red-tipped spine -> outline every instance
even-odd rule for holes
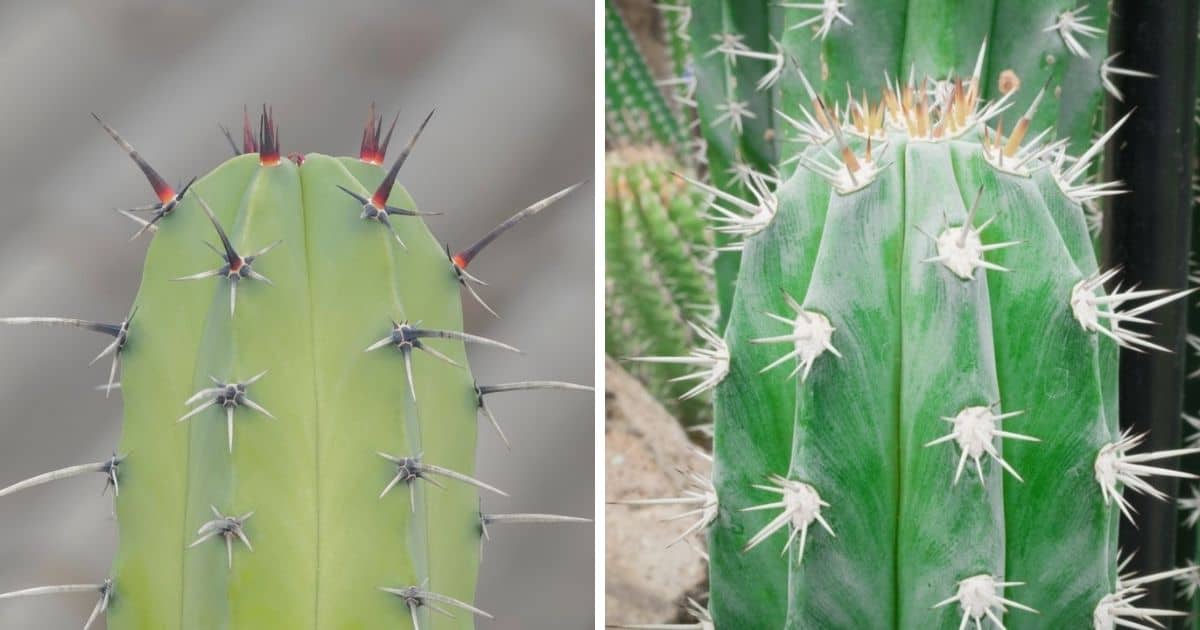
[[[451,256],[451,260],[457,268],[465,270],[471,262],[484,248],[501,235],[525,219],[538,213],[564,197],[586,182],[586,181],[572,185],[545,198],[514,214],[469,247]]]
[[[375,103],[373,102],[369,105],[368,117],[363,132],[360,148],[360,160],[369,163],[376,164],[380,163],[378,148],[379,136],[382,119],[377,120],[376,115]]]
[[[370,201],[374,207],[380,210],[386,210],[388,197],[395,181],[398,172],[411,152],[424,129],[434,114],[436,110],[432,110],[426,117],[396,160],[380,185],[372,196]]]
[[[382,136],[382,125],[383,119],[382,115],[376,116],[375,103],[372,102],[369,108],[368,118],[364,128],[360,150],[360,159],[367,163],[379,165],[383,164],[386,156],[387,148],[398,120],[399,112],[395,115],[386,135]]]
[[[140,155],[137,151],[112,128],[105,123],[93,112],[92,115],[105,130],[126,152],[129,156],[142,171],[162,204],[167,204],[176,199],[176,192]]]
[[[260,119],[260,132],[259,145],[260,163],[265,166],[274,166],[280,163],[280,156],[278,131],[273,118],[273,109],[264,105]]]

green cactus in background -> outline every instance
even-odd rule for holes
[[[653,357],[668,357],[680,354],[700,341],[698,322],[711,328],[716,306],[712,270],[714,245],[704,217],[706,198],[679,178],[689,161],[685,128],[677,110],[664,96],[662,88],[678,89],[680,85],[662,85],[655,77],[611,1],[606,4],[606,97],[607,115],[606,194],[606,353],[619,358],[648,357],[629,369],[686,427],[711,423],[711,399],[701,392],[688,394],[695,384],[686,383],[686,371],[674,365],[653,362]],[[668,25],[672,58],[686,50],[680,37],[682,12],[667,10],[664,16],[680,24]]]
[[[711,274],[712,242],[703,214],[705,201],[702,195],[677,176],[681,167],[663,150],[656,147],[624,146],[606,154],[605,240],[606,254],[606,353],[618,357],[642,357],[641,362],[630,365],[631,372],[684,424],[690,426],[711,422],[711,402],[707,395],[693,394],[694,384],[684,380],[687,372],[674,365],[653,361],[653,357],[673,357],[700,343],[699,326],[711,326],[716,304]]]
[[[890,41],[869,28],[854,34],[893,3],[784,3],[821,18],[803,25],[836,42],[835,33],[855,41],[836,61],[824,50],[822,86],[832,83],[836,67],[857,65],[856,77],[881,76],[879,84],[853,88],[848,102],[831,107],[816,89],[794,105],[796,126],[806,146],[779,157],[798,166],[778,183],[747,170],[750,187],[739,193],[696,181],[726,213],[741,219],[717,225],[741,252],[727,325],[706,347],[676,359],[716,394],[712,478],[696,472],[682,497],[635,502],[647,505],[677,504],[693,519],[685,534],[706,530],[711,594],[704,615],[688,628],[1150,628],[1158,619],[1182,614],[1138,605],[1149,582],[1197,576],[1193,566],[1137,577],[1123,571],[1116,540],[1121,518],[1133,519],[1125,492],[1167,498],[1146,480],[1153,475],[1196,478],[1159,460],[1200,453],[1200,448],[1135,453],[1144,436],[1121,433],[1117,423],[1118,348],[1160,351],[1138,327],[1151,323],[1146,314],[1189,293],[1161,289],[1120,288],[1117,271],[1099,269],[1084,205],[1116,192],[1118,185],[1092,180],[1102,148],[1125,119],[1069,157],[1077,123],[1092,130],[1097,111],[1074,114],[1076,99],[1062,97],[1071,86],[1023,78],[1021,92],[990,93],[988,68],[1021,67],[979,45],[993,29],[990,21],[969,24],[980,29],[967,57],[952,57],[953,50],[926,51],[903,65],[916,64],[916,73],[902,78],[878,57]],[[1082,39],[1103,34],[1081,28],[1082,9],[1072,7],[1047,26],[1067,52],[1083,57]],[[908,3],[909,30],[958,23],[924,3]],[[692,40],[735,50],[743,39],[714,29]],[[739,142],[757,142],[733,115],[719,121]],[[706,79],[699,79],[702,118]],[[955,40],[930,36],[925,43]]]
[[[381,168],[389,140],[372,106],[359,158],[338,158],[314,153],[281,157],[273,115],[264,107],[257,139],[246,118],[239,155],[179,189],[171,187],[115,130],[103,126],[146,175],[159,201],[127,213],[141,224],[137,234],[153,233],[139,291],[128,316],[117,325],[53,318],[7,318],[3,323],[69,325],[106,334],[112,340],[97,358],[111,360],[106,394],[120,388],[125,418],[118,453],[106,461],[48,473],[0,490],[0,496],[56,479],[98,471],[112,487],[120,541],[110,576],[94,584],[40,587],[4,594],[1,598],[93,590],[98,600],[86,626],[105,615],[109,628],[469,628],[486,613],[472,604],[482,543],[489,525],[512,522],[571,522],[585,519],[538,514],[499,514],[481,509],[481,496],[505,493],[473,477],[476,427],[487,393],[534,388],[591,389],[567,383],[539,382],[479,385],[468,368],[465,345],[515,351],[511,346],[463,332],[459,287],[478,299],[467,265],[502,232],[574,190],[575,185],[536,203],[456,254],[433,237],[397,177],[429,116],[386,172]]]

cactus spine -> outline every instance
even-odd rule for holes
[[[471,375],[464,346],[514,347],[463,332],[459,288],[475,280],[466,268],[480,250],[512,225],[572,191],[574,186],[533,205],[455,256],[430,233],[397,176],[429,118],[421,125],[386,172],[381,168],[390,138],[372,108],[359,158],[339,158],[318,154],[281,156],[273,115],[264,107],[257,138],[246,118],[239,155],[176,191],[110,127],[104,127],[146,174],[160,202],[134,211],[142,233],[153,232],[135,305],[120,326],[31,317],[8,319],[4,323],[74,323],[106,334],[114,339],[101,356],[113,357],[108,392],[119,370],[125,418],[118,454],[111,460],[35,478],[2,492],[88,471],[102,472],[113,487],[121,539],[110,577],[94,586],[101,596],[88,625],[104,613],[110,628],[292,628],[359,627],[472,628],[474,616],[492,616],[472,604],[483,536],[491,523],[583,521],[551,515],[484,513],[480,504],[505,493],[473,477],[476,428],[486,393],[516,389],[585,387],[547,381],[481,387]],[[67,592],[75,586],[17,592],[9,596]]]

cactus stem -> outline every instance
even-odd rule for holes
[[[1084,58],[1089,58],[1090,56],[1086,49],[1077,38],[1076,36],[1094,38],[1098,35],[1105,35],[1104,29],[1088,24],[1092,17],[1083,15],[1089,6],[1085,3],[1078,7],[1063,12],[1058,18],[1055,23],[1043,29],[1043,32],[1057,31],[1068,49],[1072,54]]]
[[[245,257],[239,256],[211,209],[201,196],[197,192],[195,196],[215,229],[221,241],[224,251],[213,250],[225,261],[221,267],[214,269],[176,278],[175,281],[195,280],[216,277],[225,277],[230,282],[230,317],[234,316],[236,305],[236,289],[240,279],[247,278],[263,282],[273,287],[273,281],[252,268],[253,261],[278,246],[283,241],[276,241]]]
[[[382,165],[386,156],[387,148],[399,117],[398,110],[393,120],[386,135],[381,139],[383,115],[376,117],[375,103],[371,102],[368,117],[364,130],[360,150],[360,160],[375,165]]]
[[[414,630],[420,630],[419,620],[417,610],[423,606],[428,607],[446,616],[453,618],[453,614],[437,604],[450,606],[490,619],[494,618],[491,614],[471,605],[451,597],[427,591],[415,586],[404,588],[379,587],[379,590],[397,596],[404,601],[410,612]]]
[[[790,529],[790,534],[780,554],[784,555],[798,538],[797,564],[802,563],[809,527],[815,520],[831,536],[836,536],[828,523],[821,514],[821,509],[830,505],[822,500],[815,488],[803,482],[790,480],[778,475],[771,475],[770,480],[774,485],[753,484],[753,488],[782,495],[782,500],[741,509],[742,512],[782,509],[782,512],[754,535],[743,548],[744,552],[752,549],[786,526]]]
[[[627,360],[651,363],[663,363],[695,366],[699,369],[693,373],[671,379],[670,382],[701,381],[678,398],[682,400],[690,399],[717,386],[729,373],[730,356],[727,345],[713,330],[688,321],[689,326],[708,346],[693,349],[687,356],[663,356],[631,357]]]
[[[191,410],[176,421],[183,422],[213,406],[222,406],[225,411],[229,452],[233,452],[233,424],[234,412],[236,408],[243,405],[271,419],[277,419],[269,411],[249,398],[246,393],[247,388],[255,383],[269,372],[265,370],[245,381],[225,383],[214,377],[210,377],[217,387],[206,388],[199,391],[186,401],[185,406],[192,405],[209,396],[207,401]]]
[[[959,582],[956,594],[936,604],[933,608],[940,608],[957,602],[963,612],[960,628],[965,628],[968,621],[973,621],[977,630],[981,628],[981,621],[985,617],[991,620],[999,628],[1005,628],[997,612],[1005,612],[1006,606],[1037,614],[1033,608],[1003,597],[1002,592],[1005,587],[1023,586],[1024,582],[1003,582],[985,573],[967,578]]]
[[[1151,73],[1125,68],[1118,67],[1112,64],[1116,58],[1120,56],[1123,52],[1117,52],[1105,59],[1100,66],[1100,72],[1102,87],[1119,102],[1124,102],[1124,95],[1116,86],[1112,78],[1115,75],[1138,78],[1157,78],[1157,75]]]
[[[410,485],[419,480],[424,480],[438,488],[445,489],[442,484],[428,475],[437,475],[460,482],[507,497],[507,493],[481,481],[461,473],[442,467],[421,462],[421,453],[414,457],[398,457],[377,451],[377,455],[396,465],[396,474],[380,493],[379,498],[383,498],[397,485],[402,482]],[[410,492],[410,500],[411,508],[415,513],[415,501],[414,494]]]
[[[1172,292],[1166,289],[1137,290],[1133,288],[1121,292],[1119,285],[1111,295],[1096,295],[1096,290],[1102,290],[1104,284],[1118,273],[1119,269],[1114,268],[1102,273],[1096,273],[1073,286],[1070,301],[1074,316],[1086,331],[1097,332],[1111,338],[1122,347],[1141,352],[1147,349],[1169,352],[1166,348],[1148,341],[1150,335],[1122,328],[1121,323],[1148,325],[1154,323],[1139,316],[1149,311],[1189,295],[1198,289],[1191,289]],[[1157,299],[1124,311],[1117,310],[1127,301],[1157,296]],[[1111,331],[1100,319],[1106,319],[1113,322]],[[1099,309],[1102,304],[1106,310]]]
[[[520,391],[536,389],[550,389],[588,391],[594,391],[593,387],[571,383],[556,381],[525,381],[481,386],[475,383],[475,391],[478,407],[486,416],[506,446],[511,450],[511,444],[502,430],[500,425],[491,410],[486,404],[484,397],[489,394],[511,391]]]
[[[145,232],[149,230],[160,220],[174,210],[195,179],[190,180],[177,192],[141,157],[139,153],[112,128],[105,123],[93,112],[92,115],[95,119],[129,156],[142,171],[160,201],[150,206],[134,209],[144,211],[153,211],[154,215],[131,239],[135,239]]]
[[[767,317],[793,327],[790,334],[752,339],[751,343],[759,344],[778,343],[791,343],[794,349],[776,359],[759,371],[760,374],[771,370],[789,360],[796,359],[796,365],[787,378],[794,378],[799,372],[801,382],[806,381],[816,359],[827,351],[840,358],[842,354],[832,345],[832,336],[836,329],[831,324],[827,317],[819,313],[804,310],[792,296],[783,291],[785,301],[795,314],[794,319],[767,312]]]
[[[1133,516],[1130,504],[1122,493],[1122,487],[1162,500],[1168,496],[1143,478],[1153,475],[1186,479],[1198,479],[1197,475],[1161,467],[1146,465],[1147,462],[1200,453],[1200,448],[1186,448],[1136,454],[1127,453],[1144,442],[1145,434],[1134,435],[1127,429],[1118,441],[1104,445],[1099,451],[1094,464],[1094,476],[1101,489],[1105,505],[1115,501],[1123,515],[1133,523]]]
[[[841,10],[846,4],[845,0],[823,0],[819,2],[780,2],[777,6],[784,8],[811,10],[820,11],[817,15],[805,19],[788,28],[787,30],[796,30],[815,25],[819,23],[820,27],[816,29],[813,39],[819,39],[824,40],[831,30],[835,22],[839,20],[849,26],[854,25]]]
[[[67,467],[41,474],[0,489],[0,497],[8,496],[19,491],[54,481],[73,477],[88,473],[100,472],[106,475],[105,491],[110,485],[114,490],[114,495],[119,495],[118,469],[124,458],[115,454],[108,459],[97,462]]]
[[[961,450],[952,484],[956,486],[961,476],[968,456],[972,458],[981,486],[985,485],[981,462],[982,455],[988,455],[1019,481],[1023,481],[1022,477],[1003,459],[993,442],[994,438],[1006,438],[1032,442],[1040,442],[1038,438],[1000,430],[997,425],[1002,420],[1020,415],[1023,411],[994,414],[989,407],[974,406],[965,408],[953,417],[941,417],[942,420],[952,423],[954,427],[950,433],[927,443],[923,447],[928,447],[954,440]]]
[[[88,630],[95,621],[106,611],[110,601],[113,587],[112,579],[106,579],[102,584],[80,584],[49,586],[29,588],[0,594],[0,600],[36,596],[86,592],[99,592],[100,598],[94,607],[83,628],[84,630]]]
[[[111,392],[119,365],[121,353],[128,341],[130,323],[137,311],[136,306],[129,316],[119,324],[107,324],[78,319],[47,317],[14,317],[0,318],[0,324],[21,325],[48,325],[53,326],[62,325],[76,327],[113,336],[114,340],[89,362],[91,366],[106,356],[113,355],[106,393],[106,399]]]
[[[254,510],[240,516],[224,515],[214,506],[209,506],[215,518],[204,523],[197,531],[198,539],[189,545],[189,548],[193,548],[219,535],[224,541],[227,553],[227,566],[232,569],[232,557],[233,541],[236,539],[241,541],[249,551],[253,552],[252,546],[244,528],[245,523],[254,515]]]

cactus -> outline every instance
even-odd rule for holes
[[[699,320],[710,327],[716,302],[711,274],[712,240],[702,216],[704,199],[675,174],[681,169],[661,147],[622,146],[606,154],[607,181],[606,186],[606,353],[617,357],[678,355],[699,342],[698,332],[688,324]],[[688,395],[693,385],[679,379],[687,374],[674,365],[644,361],[630,366],[633,374],[688,427],[711,421],[710,400],[704,395]]]
[[[577,184],[535,203],[455,255],[429,232],[408,193],[395,181],[432,112],[386,171],[382,167],[395,121],[385,134],[372,106],[358,158],[281,154],[273,113],[264,106],[256,137],[246,116],[240,148],[227,131],[236,156],[180,188],[171,187],[113,128],[100,123],[145,174],[158,201],[125,213],[140,224],[136,235],[153,233],[139,290],[128,315],[116,324],[53,318],[5,318],[2,323],[66,325],[102,333],[109,341],[97,358],[110,361],[105,395],[119,389],[125,406],[121,441],[112,459],[48,473],[0,490],[0,496],[53,480],[96,472],[112,487],[119,530],[119,548],[110,574],[94,584],[40,587],[4,594],[0,598],[92,591],[98,600],[85,628],[104,615],[110,628],[306,628],[327,627],[472,628],[474,616],[492,616],[472,604],[481,549],[489,527],[503,523],[584,521],[578,518],[537,514],[499,514],[480,507],[504,492],[473,477],[477,422],[482,410],[496,424],[483,400],[489,393],[538,388],[589,389],[552,381],[480,385],[467,364],[465,346],[517,351],[507,344],[463,332],[459,287],[483,304],[468,267],[487,245],[513,225],[573,191]]]
[[[775,187],[760,179],[750,203],[712,185],[695,182],[740,219],[736,236],[743,255],[725,331],[677,362],[693,367],[696,382],[715,391],[715,433],[712,475],[695,473],[684,496],[635,503],[680,505],[690,532],[706,530],[712,596],[694,628],[1080,628],[1149,627],[1180,613],[1144,606],[1145,587],[1160,580],[1197,578],[1194,566],[1139,576],[1127,573],[1117,547],[1118,524],[1133,519],[1128,494],[1168,498],[1146,480],[1153,475],[1195,479],[1161,461],[1200,452],[1200,448],[1137,452],[1144,437],[1118,429],[1117,362],[1118,350],[1161,351],[1144,330],[1150,312],[1191,292],[1120,287],[1116,270],[1098,267],[1083,205],[1114,192],[1114,184],[1089,180],[1102,150],[1128,115],[1071,159],[1066,137],[1051,142],[1035,121],[1062,127],[1061,113],[1044,119],[1055,85],[1024,85],[1025,94],[986,99],[987,50],[947,65],[971,74],[944,79],[949,91],[930,93],[929,78],[881,81],[883,98],[831,108],[816,94],[797,105],[806,146],[795,155],[796,170]],[[819,2],[825,20],[810,23],[832,39],[842,13],[860,27],[848,1]]]
[[[1022,0],[990,0],[952,5],[939,0],[888,1],[884,0],[806,0],[775,3],[725,0],[693,3],[690,8],[694,101],[704,137],[709,184],[753,202],[752,172],[789,176],[798,163],[798,146],[812,141],[806,113],[819,115],[812,103],[818,98],[828,102],[851,97],[833,116],[864,117],[865,94],[879,94],[885,86],[897,93],[905,78],[930,77],[921,87],[939,101],[953,88],[947,77],[969,75],[974,63],[982,79],[979,96],[995,101],[1006,94],[1014,111],[1027,110],[1038,86],[1048,87],[1030,125],[1065,141],[1074,154],[1082,153],[1102,126],[1104,93],[1122,100],[1113,76],[1149,77],[1143,72],[1120,66],[1120,54],[1108,55],[1108,7],[1102,0],[1056,0],[1049,2]],[[723,327],[729,310],[738,263],[737,251],[728,251],[716,261]],[[1101,229],[1099,208],[1089,202],[1089,224],[1094,235]],[[988,58],[975,57],[980,41],[990,41]]]

